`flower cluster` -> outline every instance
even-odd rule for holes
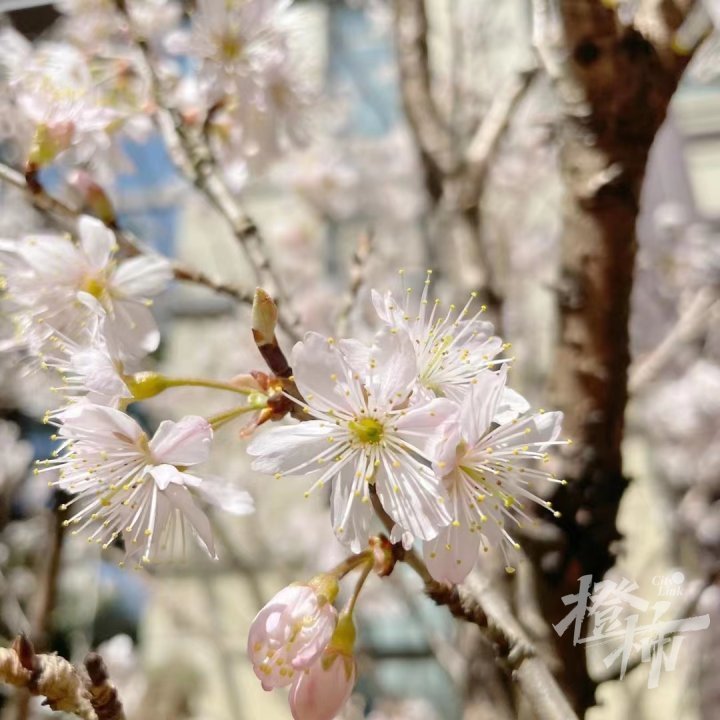
[[[52,459],[41,461],[35,472],[53,471],[58,477],[50,484],[71,497],[63,509],[74,508],[66,523],[105,547],[122,537],[127,557],[146,562],[157,559],[182,536],[184,527],[189,525],[200,544],[213,557],[215,553],[209,521],[198,501],[213,503],[238,516],[252,511],[253,504],[248,494],[215,478],[200,477],[187,470],[208,459],[214,428],[247,412],[258,413],[263,406],[263,384],[251,376],[227,384],[204,381],[173,380],[153,372],[136,372],[146,356],[157,348],[161,337],[149,305],[167,286],[173,274],[169,261],[157,255],[138,255],[119,259],[116,235],[97,219],[86,216],[79,219],[77,242],[69,236],[40,235],[0,241],[0,259],[7,302],[12,303],[20,346],[46,368],[60,373],[63,404],[45,416],[59,427],[56,438],[62,443]],[[151,439],[125,409],[130,402],[150,397],[176,384],[206,384],[246,395],[249,402],[212,419],[189,415],[176,422],[164,420]]]
[[[496,357],[506,347],[482,318],[483,308],[472,311],[472,299],[459,311],[452,305],[444,311],[439,300],[429,302],[430,273],[417,304],[412,301],[413,289],[405,289],[403,298],[372,293],[377,314],[384,325],[369,346],[355,340],[335,340],[309,332],[292,353],[293,378],[303,399],[304,422],[272,428],[256,435],[248,446],[254,469],[279,476],[310,475],[314,480],[306,495],[328,483],[332,485],[331,505],[332,521],[336,536],[356,553],[365,546],[376,511],[393,523],[391,538],[409,547],[415,539],[422,540],[429,569],[437,580],[460,583],[474,567],[480,549],[500,546],[511,572],[513,551],[520,547],[512,531],[530,518],[529,502],[551,507],[534,489],[537,482],[564,482],[534,465],[548,460],[546,449],[558,441],[562,416],[557,412],[530,413],[525,399],[507,387],[507,360]]]

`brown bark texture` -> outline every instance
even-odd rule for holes
[[[688,59],[672,52],[669,41],[683,14],[673,3],[659,3],[651,23],[623,26],[614,12],[596,0],[560,0],[565,56],[555,81],[565,109],[560,166],[566,184],[561,275],[558,297],[560,336],[552,383],[554,405],[565,411],[565,430],[573,442],[564,454],[562,474],[569,481],[552,500],[561,515],[556,521],[564,532],[564,548],[537,558],[544,572],[543,603],[551,623],[556,623],[571,609],[560,601],[563,595],[578,593],[578,578],[590,573],[597,582],[614,563],[619,534],[615,525],[619,504],[628,482],[623,470],[621,449],[628,392],[630,302],[637,245],[635,228],[640,205],[640,194],[649,152]],[[563,668],[563,683],[580,715],[594,702],[595,685],[588,674],[582,646],[573,647],[572,631],[556,641]]]

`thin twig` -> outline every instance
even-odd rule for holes
[[[99,654],[92,652],[85,657],[84,664],[88,674],[89,682],[86,687],[90,695],[90,701],[97,716],[98,720],[125,720],[125,713],[116,688],[110,681],[105,663]]]
[[[510,674],[530,702],[539,720],[577,720],[577,717],[547,666],[536,654],[536,650],[512,612],[505,599],[490,586],[488,580],[477,575],[470,575],[462,585],[452,586],[436,581],[431,575],[424,562],[413,550],[405,551],[400,546],[396,546],[401,559],[415,571],[424,583],[426,594],[439,605],[447,606],[454,616],[478,626],[494,644],[498,663]],[[382,507],[372,485],[371,500],[376,513],[390,533],[394,523]]]
[[[262,285],[280,302],[281,308],[280,326],[294,339],[299,339],[299,318],[292,310],[290,300],[278,275],[271,262],[266,241],[254,221],[232,194],[218,171],[214,158],[202,132],[193,133],[185,124],[180,114],[167,101],[167,94],[157,71],[150,47],[145,40],[134,32],[132,20],[128,12],[125,0],[116,0],[116,6],[123,15],[142,62],[142,69],[150,82],[156,105],[155,119],[172,158],[188,180],[197,188],[225,219],[252,269],[256,282]]]
[[[629,377],[629,389],[632,393],[636,393],[645,387],[665,366],[676,354],[678,347],[698,335],[707,324],[713,313],[720,305],[717,289],[709,287],[702,287],[693,297],[675,324],[656,348],[631,369]]]
[[[34,207],[47,216],[61,219],[65,224],[74,225],[81,214],[80,210],[50,195],[43,189],[31,188],[22,173],[0,162],[0,180],[21,190]],[[240,303],[248,304],[252,303],[252,294],[234,286],[212,279],[204,273],[184,263],[173,261],[172,265],[175,278],[180,281],[185,281],[204,286],[215,292],[229,297]],[[144,244],[130,232],[111,227],[115,233],[121,248],[129,255],[144,254],[147,250]]]
[[[360,291],[366,281],[366,274],[373,247],[373,238],[371,232],[363,232],[359,235],[357,245],[352,260],[349,272],[349,283],[336,323],[338,335],[342,338],[347,333],[351,311],[356,304]]]

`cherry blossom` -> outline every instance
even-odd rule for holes
[[[156,350],[159,342],[159,332],[148,306],[149,300],[163,291],[172,277],[170,262],[159,256],[144,255],[117,262],[115,258],[117,247],[114,234],[99,221],[84,215],[78,222],[79,242],[76,246],[68,236],[33,235],[17,240],[0,240],[0,256],[9,294],[18,309],[16,314],[19,327],[32,351],[40,355],[47,348],[49,340],[56,335],[77,342],[83,342],[91,322],[99,315],[104,317],[104,331],[123,355],[134,357]]]
[[[426,540],[432,539],[450,521],[444,488],[430,466],[445,425],[456,413],[456,405],[445,399],[420,400],[412,406],[408,405],[416,375],[416,362],[411,340],[406,333],[382,330],[366,353],[360,352],[357,343],[339,342],[311,332],[295,346],[292,357],[295,381],[305,401],[304,409],[309,421],[269,429],[252,440],[248,447],[249,454],[255,457],[253,468],[276,476],[313,474],[314,482],[310,491],[332,481],[332,524],[338,538],[357,552],[366,541],[368,526],[373,513],[370,501],[371,485],[384,509],[403,531]]]
[[[562,412],[540,412],[519,417],[500,425],[493,422],[502,399],[507,373],[504,367],[497,373],[486,372],[479,375],[462,406],[454,431],[447,434],[435,466],[445,485],[453,520],[436,538],[424,544],[424,554],[429,570],[436,579],[453,583],[460,583],[474,567],[481,547],[486,551],[493,547],[499,547],[507,560],[507,568],[512,571],[507,552],[520,548],[509,529],[531,519],[528,515],[526,501],[549,507],[531,488],[536,481],[562,482],[551,473],[534,468],[534,464],[547,458],[545,451],[548,446],[565,442],[557,440],[561,428]]]
[[[60,469],[59,479],[52,484],[74,496],[66,505],[80,507],[67,522],[77,534],[86,530],[89,538],[107,547],[118,538],[123,537],[127,556],[147,562],[157,559],[166,549],[170,550],[188,523],[200,545],[214,558],[215,552],[210,522],[196,500],[202,500],[219,505],[233,514],[242,515],[252,512],[253,504],[248,494],[213,478],[204,478],[186,471],[208,459],[213,435],[212,427],[203,417],[187,416],[178,421],[163,421],[150,439],[135,420],[119,410],[81,401],[66,409],[60,417],[61,424],[58,434],[62,442],[62,456],[42,464],[43,469]]]

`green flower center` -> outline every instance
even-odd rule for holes
[[[360,442],[364,444],[377,444],[383,439],[384,433],[384,427],[381,422],[373,418],[363,418],[356,421],[352,421],[348,423],[348,427],[355,435]]]

